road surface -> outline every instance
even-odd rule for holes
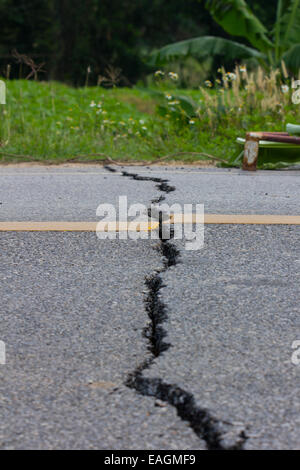
[[[246,214],[299,216],[300,175],[298,171],[286,171],[246,173],[238,170],[170,167],[101,167],[97,166],[31,167],[1,166],[0,170],[1,320],[0,339],[6,343],[6,364],[0,365],[0,449],[228,449],[300,449],[299,365],[292,362],[292,344],[300,339],[299,302],[300,228],[298,224],[206,224],[204,248],[194,251],[186,251],[186,240],[162,240],[149,238],[136,240],[100,240],[93,231],[64,231],[61,224],[56,231],[10,231],[5,224],[13,221],[30,222],[97,222],[96,210],[99,204],[110,203],[118,205],[119,196],[127,196],[129,205],[139,203],[149,207],[152,201],[173,204],[204,204],[206,214]]]

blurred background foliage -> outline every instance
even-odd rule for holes
[[[32,58],[37,65],[43,64],[37,78],[45,80],[54,79],[78,86],[89,84],[94,85],[100,82],[105,86],[122,85],[130,86],[140,82],[147,83],[154,69],[145,60],[151,51],[170,43],[204,35],[212,35],[229,39],[230,37],[214,20],[206,8],[204,0],[175,0],[169,1],[155,0],[0,0],[0,75],[7,76],[9,70],[10,78],[25,78],[31,70],[25,63],[21,64],[13,54],[14,50]],[[215,74],[221,63],[211,57],[201,64],[191,58],[187,61],[177,61],[169,70],[180,71],[181,86],[198,86],[201,81]],[[247,4],[267,28],[272,28],[276,17],[276,9],[273,3],[254,0],[248,0]],[[234,66],[234,61],[224,59],[222,65],[228,68]],[[246,40],[240,39],[240,43],[249,44]]]

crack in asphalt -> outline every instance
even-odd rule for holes
[[[160,289],[164,286],[161,274],[165,272],[172,266],[176,266],[181,253],[170,241],[174,234],[171,227],[169,239],[164,238],[162,213],[159,212],[159,245],[156,249],[160,252],[163,259],[163,267],[157,270],[145,278],[145,283],[148,293],[144,300],[146,311],[151,322],[143,331],[143,336],[147,339],[152,357],[143,361],[135,370],[128,375],[125,385],[143,396],[150,396],[167,403],[176,408],[178,416],[183,420],[188,422],[192,429],[199,438],[205,441],[208,450],[242,450],[247,437],[243,429],[233,444],[229,445],[224,444],[224,437],[228,431],[228,426],[233,427],[231,423],[225,422],[213,417],[207,409],[198,407],[193,395],[175,384],[166,383],[160,378],[148,378],[143,376],[143,372],[150,367],[161,354],[174,346],[166,341],[167,333],[163,326],[168,317],[167,308],[160,296]],[[177,189],[169,184],[168,180],[155,177],[143,176],[122,170],[122,176],[141,181],[152,181],[159,184],[155,185],[162,193],[168,193]],[[166,196],[162,195],[152,200],[150,204],[156,204],[165,200]],[[113,168],[106,166],[107,171],[116,172]]]
[[[135,173],[129,173],[126,171],[122,171],[122,175],[126,177],[129,177],[134,180],[141,181],[150,181],[158,183],[156,186],[161,192],[169,193],[173,191],[175,191],[176,187],[168,185],[168,180],[160,178],[154,177],[141,176]],[[164,196],[163,199],[165,199]],[[153,200],[152,203],[154,202]]]

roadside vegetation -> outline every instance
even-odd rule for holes
[[[186,58],[190,56],[202,61],[210,57],[223,56],[230,60],[243,60],[250,59],[263,65],[265,69],[279,67],[283,59],[288,68],[295,73],[300,69],[300,36],[299,32],[300,20],[300,0],[277,0],[277,5],[271,5],[276,12],[274,25],[269,29],[252,10],[245,0],[206,0],[205,5],[215,21],[232,39],[213,36],[203,36],[182,41],[165,46],[159,50],[153,52],[151,59],[152,63],[158,65],[167,63],[174,60]],[[243,38],[249,45],[236,41],[235,37]]]
[[[4,33],[0,46],[0,72],[5,78],[7,90],[7,105],[0,105],[0,159],[3,163],[27,161],[56,162],[76,161],[127,162],[193,162],[202,160],[226,164],[236,153],[236,138],[244,136],[247,131],[285,131],[286,123],[299,124],[300,89],[296,81],[299,77],[300,19],[300,0],[278,0],[262,6],[257,0],[190,0],[188,7],[178,0],[173,2],[151,1],[126,2],[126,9],[111,8],[111,2],[93,0],[93,8],[87,9],[80,2],[67,4],[62,8],[57,0],[39,2],[39,6],[29,5],[26,11],[11,0],[0,1],[0,10]],[[74,15],[68,15],[72,5]]]
[[[150,88],[118,88],[86,87],[77,89],[55,82],[43,82],[20,80],[7,81],[7,104],[0,107],[0,157],[2,162],[38,161],[47,162],[114,160],[128,162],[144,160],[151,162],[161,159],[167,161],[193,162],[198,160],[225,161],[233,155],[236,138],[251,130],[283,131],[287,122],[300,123],[300,106],[292,103],[293,83],[286,70],[266,72],[260,68],[248,73],[246,66],[237,66],[233,72],[226,72],[224,68],[219,69],[218,78],[213,82],[207,80],[197,89],[178,89],[177,84],[179,80],[177,73],[156,71],[153,84]]]

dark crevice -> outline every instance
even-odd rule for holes
[[[161,240],[161,247],[160,247],[163,258],[164,256],[163,262],[166,269],[177,264],[180,254],[176,247],[167,241],[162,239]],[[171,238],[173,234],[171,229],[171,231]]]
[[[226,427],[229,423],[224,423],[218,420],[211,415],[208,410],[200,408],[196,405],[193,395],[176,385],[163,382],[160,378],[147,378],[142,375],[142,371],[138,371],[131,375],[126,382],[127,386],[134,389],[142,395],[154,397],[175,407],[178,415],[181,419],[188,422],[190,426],[198,437],[206,442],[208,450],[241,450],[246,439],[244,431],[240,432],[238,438],[234,444],[227,446],[223,444],[223,437],[228,430]]]
[[[158,183],[156,186],[160,191],[168,193],[175,191],[176,187],[168,185],[168,180],[156,177],[141,176],[135,173],[129,173],[126,171],[122,171],[122,175],[128,177],[129,177],[134,180],[141,181],[152,181]]]
[[[154,204],[158,204],[166,199],[165,198],[164,196],[160,196],[160,197],[153,199],[152,202]]]
[[[224,436],[232,429],[232,425],[221,421],[212,416],[208,410],[198,407],[192,394],[174,384],[165,383],[159,378],[149,378],[143,376],[143,372],[150,367],[161,354],[174,346],[166,341],[167,333],[163,327],[163,323],[167,320],[168,316],[167,308],[160,296],[160,290],[164,286],[161,275],[179,262],[180,253],[170,241],[173,236],[172,228],[168,238],[164,237],[162,212],[159,216],[159,244],[158,249],[163,257],[163,267],[145,278],[145,284],[148,292],[144,300],[147,313],[151,323],[144,329],[143,334],[148,341],[148,348],[151,353],[151,357],[140,364],[127,378],[125,385],[144,396],[150,396],[165,402],[176,408],[178,416],[183,420],[188,422],[190,426],[198,437],[206,442],[208,450],[235,450],[242,449],[247,438],[243,430],[239,433],[233,444],[225,445]],[[123,171],[123,176],[142,181],[152,181],[158,183],[157,188],[161,191],[167,193],[176,190],[174,186],[168,185],[168,180],[152,177],[141,176]],[[155,204],[163,201],[166,198],[162,195],[150,202]],[[109,167],[109,171],[114,170]]]
[[[145,304],[147,313],[151,322],[148,328],[144,329],[144,336],[149,340],[149,349],[155,359],[157,357],[163,352],[170,348],[170,344],[165,342],[164,339],[167,335],[166,331],[163,329],[162,324],[167,320],[167,315],[165,306],[159,296],[159,291],[163,285],[162,280],[159,274],[152,274],[154,275],[145,278],[145,284],[148,289],[148,294],[145,299]]]
[[[175,191],[176,188],[167,184],[167,180],[162,180],[162,182],[156,186],[161,191],[168,193],[174,191]]]
[[[112,173],[116,173],[117,171],[117,170],[113,168],[108,165],[104,165],[104,169],[105,169],[110,172]]]

